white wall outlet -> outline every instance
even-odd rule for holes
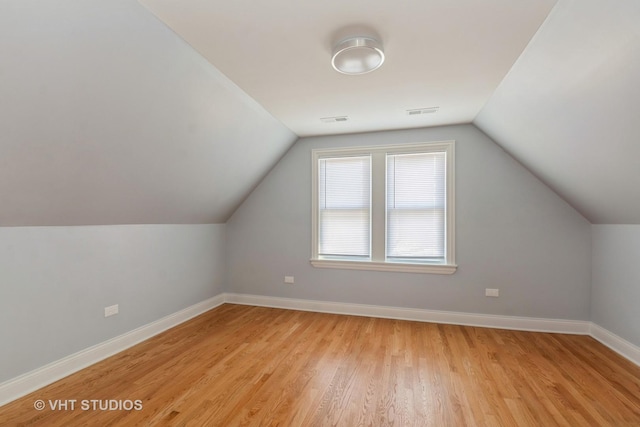
[[[117,304],[115,305],[114,305],[107,307],[104,308],[104,316],[107,317],[115,315],[119,313],[119,305]]]
[[[289,284],[294,284],[294,276],[285,276],[284,279],[284,283]]]
[[[485,291],[485,296],[490,297],[499,297],[499,289],[494,289],[486,288]]]

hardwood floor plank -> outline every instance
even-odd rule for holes
[[[0,426],[150,425],[189,426],[580,426],[640,426],[640,369],[590,337],[513,331],[295,311],[225,304],[125,351],[0,408]],[[142,410],[80,410],[81,400],[107,401],[141,400]],[[75,399],[78,406],[73,410],[33,409],[36,400],[50,401]]]

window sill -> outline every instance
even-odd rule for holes
[[[315,268],[330,268],[339,269],[362,270],[397,272],[402,272],[449,275],[455,273],[457,269],[457,265],[451,265],[400,263],[379,262],[365,261],[337,260],[313,259],[309,261]]]

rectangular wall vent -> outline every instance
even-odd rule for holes
[[[326,123],[346,122],[347,120],[348,122],[349,118],[348,116],[333,116],[335,117],[330,117],[320,118],[321,122]]]
[[[429,114],[437,112],[439,109],[439,107],[426,107],[428,108],[423,108],[406,110],[407,114],[411,116],[418,115]]]

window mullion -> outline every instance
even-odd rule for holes
[[[371,259],[375,262],[384,262],[386,257],[386,213],[385,209],[386,203],[386,153],[381,151],[372,152],[371,165],[371,192]]]

